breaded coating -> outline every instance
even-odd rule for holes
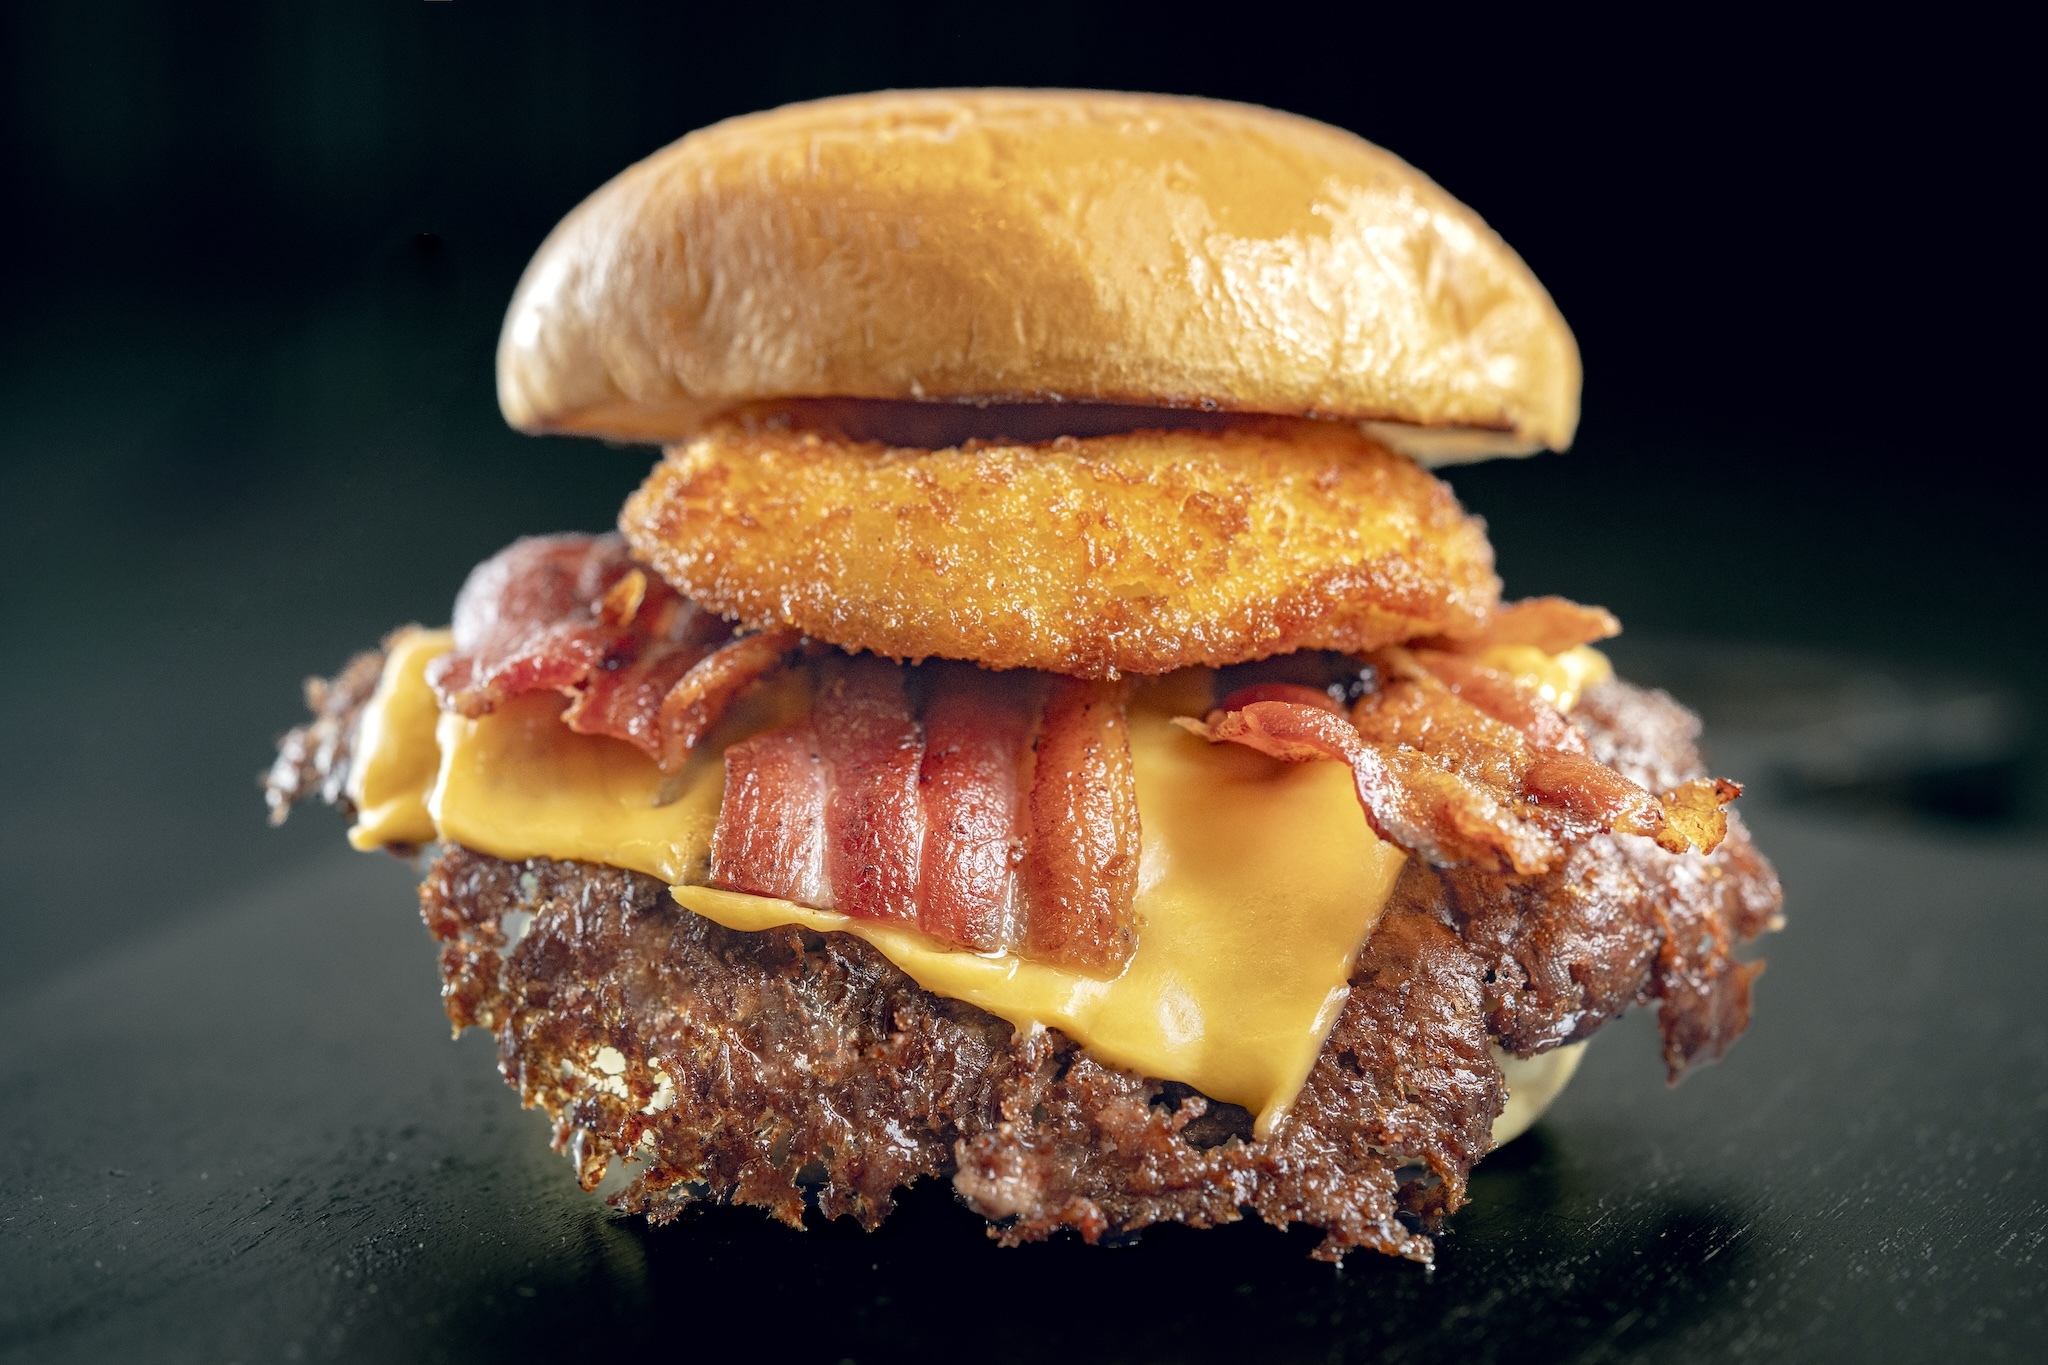
[[[1445,484],[1342,424],[1264,419],[1226,430],[1154,431],[1040,443],[972,442],[941,450],[895,448],[813,432],[719,426],[669,453],[622,510],[620,525],[637,555],[698,603],[754,627],[787,626],[832,643],[901,659],[944,657],[1093,678],[1231,664],[1301,649],[1364,651],[1414,638],[1474,635],[1499,602],[1499,586],[1482,523],[1464,513]]]

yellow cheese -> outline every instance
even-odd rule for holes
[[[1210,745],[1171,725],[1173,715],[1198,714],[1208,705],[1208,676],[1195,671],[1149,682],[1133,699],[1129,729],[1143,833],[1137,910],[1143,925],[1132,963],[1110,982],[1014,957],[953,950],[914,931],[703,885],[722,791],[724,746],[800,716],[805,702],[796,678],[758,690],[740,704],[680,776],[666,780],[641,752],[618,740],[572,733],[558,720],[564,699],[547,693],[520,697],[479,719],[437,714],[423,669],[447,644],[445,632],[416,632],[395,643],[378,689],[363,718],[357,847],[435,836],[496,857],[577,859],[633,869],[668,880],[683,907],[738,930],[799,924],[863,937],[928,991],[974,1004],[1023,1028],[1058,1027],[1099,1058],[1254,1110],[1263,1134],[1297,1094],[1345,1000],[1353,958],[1375,925],[1405,856],[1373,835],[1358,809],[1349,768],[1337,763],[1283,764],[1236,745]],[[1590,649],[1591,662],[1537,654],[1514,671],[1557,696],[1573,698],[1606,661]]]
[[[572,733],[558,719],[566,699],[550,692],[518,696],[479,720],[443,713],[438,727],[439,771],[427,803],[440,838],[505,860],[538,856],[598,862],[643,872],[673,883],[703,879],[723,789],[723,748],[744,735],[785,724],[803,713],[796,678],[785,678],[780,686],[761,687],[734,707],[719,731],[675,780],[666,780],[649,757],[622,740]]]
[[[1529,645],[1495,645],[1480,651],[1476,659],[1483,665],[1509,673],[1539,692],[1543,697],[1561,710],[1569,712],[1584,692],[1613,678],[1613,667],[1604,653],[1586,644],[1553,655]]]
[[[355,735],[347,794],[358,815],[347,835],[353,847],[366,851],[394,843],[425,843],[438,833],[425,801],[440,764],[436,742],[437,702],[423,675],[429,662],[453,648],[450,631],[407,627],[386,641],[387,657],[379,683],[365,707]]]
[[[1403,863],[1403,853],[1374,837],[1359,811],[1348,767],[1332,763],[1285,765],[1238,746],[1209,744],[1169,724],[1178,709],[1147,704],[1143,694],[1132,708],[1130,731],[1143,839],[1137,911],[1144,921],[1134,957],[1122,975],[1109,982],[1019,958],[952,951],[912,930],[701,886],[676,886],[674,897],[687,908],[730,927],[753,930],[794,923],[859,935],[934,994],[970,1002],[1020,1027],[1056,1026],[1105,1062],[1192,1085],[1207,1095],[1252,1109],[1263,1134],[1298,1092],[1348,994],[1352,959],[1375,923]]]

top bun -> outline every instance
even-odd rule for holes
[[[1348,133],[1302,117],[1212,100],[1088,92],[987,90],[890,92],[796,104],[702,128],[622,172],[558,224],[524,273],[503,328],[496,362],[501,409],[514,427],[644,441],[678,441],[740,404],[823,397],[975,403],[1105,403],[1322,417],[1363,422],[1377,439],[1431,462],[1566,447],[1576,426],[1581,368],[1573,335],[1531,270],[1476,214],[1397,157]]]

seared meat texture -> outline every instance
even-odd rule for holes
[[[345,793],[357,717],[375,690],[386,658],[382,649],[357,653],[334,679],[307,678],[304,689],[305,703],[316,719],[293,729],[278,741],[278,754],[261,780],[271,825],[283,824],[295,803],[314,797],[354,819],[354,810]]]
[[[442,947],[443,990],[452,1022],[494,1031],[507,1080],[556,1119],[556,1140],[592,1188],[615,1155],[645,1164],[614,1203],[664,1222],[698,1199],[754,1204],[800,1226],[808,1191],[827,1216],[852,1215],[872,1227],[891,1211],[893,1190],[921,1176],[952,1176],[956,1190],[1010,1242],[1040,1239],[1069,1226],[1091,1241],[1169,1220],[1203,1226],[1236,1220],[1247,1205],[1275,1223],[1306,1222],[1324,1228],[1331,1258],[1361,1245],[1426,1261],[1431,1243],[1399,1220],[1403,1178],[1435,1172],[1443,1208],[1455,1207],[1506,1096],[1487,1045],[1477,961],[1427,908],[1403,906],[1376,933],[1356,990],[1294,1114],[1269,1141],[1252,1141],[1250,1115],[1177,1087],[1099,1064],[1053,1030],[1027,1038],[977,1009],[927,994],[859,939],[798,931],[732,932],[679,908],[656,879],[604,867],[537,860],[515,864],[452,848],[435,863],[422,890],[423,914]]]
[[[798,1225],[808,1205],[873,1226],[889,1213],[895,1189],[923,1176],[944,1177],[1005,1243],[1042,1239],[1066,1227],[1095,1242],[1168,1220],[1203,1226],[1257,1215],[1321,1227],[1328,1260],[1361,1246],[1426,1261],[1433,1249],[1424,1229],[1459,1206],[1505,1097],[1489,1041],[1525,1057],[1586,1036],[1632,1004],[1657,1004],[1671,1076],[1722,1053],[1746,1025],[1756,965],[1734,960],[1734,949],[1780,922],[1778,882],[1732,812],[1726,839],[1711,855],[1670,853],[1646,838],[1593,835],[1550,872],[1531,877],[1410,861],[1354,975],[1349,1000],[1294,1106],[1268,1139],[1255,1139],[1248,1113],[1171,1083],[1103,1066],[1055,1031],[1027,1038],[973,1007],[927,994],[859,939],[794,930],[735,933],[681,909],[658,880],[602,866],[537,860],[515,864],[447,847],[420,889],[425,920],[439,945],[449,1019],[494,1032],[507,1081],[555,1118],[556,1140],[592,1186],[614,1159],[631,1156],[639,1173],[614,1201],[659,1223],[697,1202],[750,1203]],[[1590,755],[1648,791],[1667,791],[1699,776],[1696,718],[1664,695],[1613,682],[1586,694],[1571,718]],[[332,683],[308,690],[318,719],[284,739],[266,791],[277,813],[311,794],[340,803],[355,715],[374,683],[380,657],[369,654]]]
[[[1255,1139],[1248,1114],[1175,1085],[1101,1065],[1055,1031],[1027,1038],[972,1007],[929,995],[858,939],[792,930],[731,932],[677,907],[658,881],[616,869],[536,860],[518,865],[451,848],[435,863],[421,892],[426,921],[440,944],[450,1020],[494,1031],[507,1080],[556,1119],[556,1139],[593,1186],[615,1156],[634,1159],[639,1173],[614,1202],[664,1222],[695,1201],[752,1203],[798,1225],[810,1196],[822,1212],[875,1224],[890,1211],[893,1189],[922,1176],[944,1176],[1006,1243],[1040,1239],[1070,1227],[1092,1242],[1167,1220],[1207,1226],[1255,1212],[1273,1223],[1308,1222],[1327,1234],[1318,1254],[1333,1260],[1360,1246],[1427,1261],[1426,1226],[1457,1208],[1506,1096],[1488,1041],[1525,1056],[1585,1036],[1632,1003],[1658,1002],[1672,1072],[1721,1053],[1746,1022],[1754,966],[1734,962],[1731,950],[1775,922],[1779,888],[1737,819],[1714,855],[1669,853],[1647,840],[1595,836],[1540,878],[1410,864],[1354,975],[1350,999],[1295,1105],[1268,1139]],[[1574,718],[1590,750],[1645,786],[1672,786],[1697,774],[1694,719],[1667,698],[1615,683],[1593,692]]]

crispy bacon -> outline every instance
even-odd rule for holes
[[[1239,710],[1256,702],[1276,701],[1304,705],[1327,711],[1333,714],[1342,714],[1343,705],[1327,691],[1303,684],[1284,682],[1263,682],[1240,688],[1226,697],[1219,707],[1226,712]]]
[[[1121,687],[1038,675],[994,675],[962,664],[909,668],[872,657],[821,661],[810,720],[732,747],[712,860],[713,883],[919,928],[937,939],[982,951],[1010,950],[1096,972],[1117,971],[1134,950],[1139,824]],[[1734,784],[1693,781],[1659,800],[1586,755],[1584,742],[1554,706],[1507,674],[1478,663],[1466,641],[1449,650],[1384,650],[1370,657],[1372,687],[1345,716],[1343,697],[1357,696],[1358,677],[1322,689],[1284,678],[1251,683],[1192,730],[1293,761],[1332,758],[1350,766],[1359,799],[1377,833],[1433,862],[1531,874],[1557,866],[1564,849],[1602,831],[1644,835],[1675,851],[1718,844]],[[628,740],[674,773],[742,690],[787,663],[803,642],[789,629],[738,637],[631,559],[618,537],[570,536],[524,539],[475,570],[456,604],[456,650],[429,673],[447,708],[478,716],[517,692],[554,689],[571,698],[563,718],[575,730]],[[1534,599],[1497,612],[1480,643],[1536,644],[1551,649],[1612,633],[1611,616],[1557,599]]]
[[[1710,851],[1725,837],[1726,821],[1721,809],[1741,788],[1723,780],[1697,779],[1660,799],[1585,754],[1583,740],[1554,707],[1510,677],[1453,655],[1393,648],[1372,657],[1387,685],[1359,700],[1351,717],[1368,741],[1414,747],[1465,780],[1490,786],[1521,807],[1524,817],[1568,845],[1602,831],[1647,836],[1671,852]]]
[[[1562,597],[1545,596],[1505,604],[1496,609],[1477,633],[1441,643],[1447,648],[1471,652],[1498,645],[1527,645],[1552,654],[1620,634],[1620,621],[1604,608],[1578,604]]]
[[[1017,873],[1027,841],[1020,811],[1030,756],[1037,675],[1022,673],[995,674],[966,665],[929,665],[925,722],[926,742],[920,778],[926,829],[919,886],[919,925],[927,934],[980,951],[997,951],[1015,939],[1022,908]]]
[[[658,575],[634,563],[621,537],[568,534],[521,539],[474,570],[457,598],[453,625],[456,649],[431,667],[429,677],[445,708],[470,717],[486,714],[507,697],[530,691],[557,690],[572,699],[563,719],[577,732],[621,738],[648,753],[668,772],[677,771],[737,693],[780,665],[798,642],[793,632],[775,631],[734,639],[730,625],[683,598]]]
[[[995,674],[951,662],[912,668],[865,656],[821,660],[810,720],[728,748],[726,794],[713,838],[712,884],[791,899],[858,918],[905,922],[942,941],[984,952],[1011,951],[1097,973],[1119,970],[1135,947],[1134,907],[1140,830],[1126,730],[1123,687],[1054,679],[1031,673]]]
[[[1547,833],[1523,820],[1486,788],[1442,769],[1413,747],[1370,744],[1349,719],[1314,704],[1259,700],[1236,710],[1213,711],[1205,722],[1182,717],[1177,723],[1212,742],[1235,742],[1290,762],[1334,759],[1351,765],[1358,798],[1376,834],[1438,866],[1468,865],[1521,872],[1544,870],[1556,860],[1560,848]]]
[[[1450,652],[1388,649],[1371,657],[1383,685],[1360,699],[1347,720],[1310,689],[1271,683],[1236,693],[1203,721],[1181,720],[1183,726],[1214,741],[1240,743],[1290,762],[1332,758],[1351,765],[1359,799],[1375,832],[1438,866],[1466,865],[1523,875],[1548,872],[1568,847],[1604,831],[1647,836],[1671,852],[1712,851],[1726,834],[1725,806],[1741,789],[1725,780],[1694,780],[1659,799],[1587,754],[1582,736],[1539,694],[1507,675]]]
[[[662,748],[659,758],[665,771],[674,771],[691,750],[711,731],[732,701],[753,684],[782,667],[801,644],[801,637],[792,629],[773,629],[729,639],[693,664],[659,701],[658,714]]]
[[[669,647],[665,642],[643,643],[630,636],[607,652],[602,662],[572,683],[554,687],[572,698],[561,717],[577,733],[606,735],[628,741],[660,762],[667,750],[662,723],[663,701],[700,665],[701,653],[697,649]]]
[[[915,921],[924,826],[918,783],[923,756],[923,736],[905,689],[905,668],[870,656],[827,660],[811,718],[826,771],[825,872],[839,910],[855,918]]]
[[[473,569],[457,598],[453,621],[455,651],[437,663],[430,675],[445,708],[473,717],[490,712],[501,699],[530,690],[577,690],[595,670],[614,672],[647,654],[641,640],[680,624],[686,632],[696,625],[694,610],[658,578],[650,583],[616,536],[561,535],[523,538]],[[600,614],[608,595],[637,572],[640,586],[629,602],[613,595],[611,608]]]
[[[1505,672],[1476,663],[1471,657],[1454,653],[1419,650],[1405,656],[1444,685],[1453,694],[1491,718],[1519,730],[1534,743],[1572,753],[1584,753],[1584,740],[1561,712],[1538,691]]]
[[[1026,881],[1032,905],[1026,942],[1033,955],[1105,971],[1126,962],[1135,946],[1135,927],[1131,922],[1139,857],[1139,823],[1125,712],[1126,686],[1064,677],[1056,683],[1042,723],[1030,800],[1031,840],[1026,862]]]
[[[807,723],[756,735],[725,750],[726,779],[723,800],[711,850],[710,880],[715,885],[827,909],[835,908],[830,883],[825,875],[825,831],[826,777],[815,729]]]

